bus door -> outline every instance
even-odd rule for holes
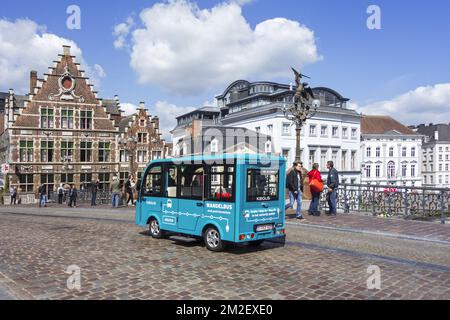
[[[235,218],[236,207],[235,202],[236,197],[235,192],[235,164],[212,164],[214,165],[208,166],[206,183],[205,206],[205,214],[208,218],[213,220],[220,227],[222,232],[221,236],[223,240],[231,241],[234,240]]]
[[[168,229],[177,229],[177,222],[179,206],[179,201],[177,197],[178,173],[179,167],[174,164],[169,163],[164,166],[164,184],[165,188],[164,195],[164,199],[161,205],[162,219],[163,228]]]
[[[140,216],[141,224],[145,224],[149,218],[152,214],[160,218],[161,207],[163,199],[162,178],[163,165],[159,163],[150,166],[146,171],[141,184],[140,191],[140,197],[139,201],[140,211]]]
[[[274,231],[273,229],[283,226],[284,220],[282,207],[280,199],[285,199],[280,188],[280,169],[278,166],[274,167],[266,167],[247,165],[243,173],[245,178],[244,186],[245,194],[242,194],[243,202],[243,210],[240,219],[239,233],[244,234],[252,233],[259,234],[267,234]]]
[[[179,182],[180,194],[178,200],[178,218],[177,225],[179,229],[190,231],[195,231],[199,218],[203,216],[204,212],[204,186],[205,174],[203,165],[181,165],[179,168]]]

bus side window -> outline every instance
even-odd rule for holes
[[[142,184],[143,189],[142,192],[143,197],[144,196],[157,197],[162,197],[162,165],[157,165],[152,167],[147,171]]]
[[[204,169],[202,165],[183,165],[180,169],[180,173],[181,177],[180,182],[180,198],[199,200],[203,200],[204,175]]]
[[[208,185],[208,200],[215,201],[220,201],[224,202],[229,201],[233,201],[234,195],[234,166],[216,165],[212,165],[210,168]]]
[[[177,184],[178,174],[178,168],[175,164],[170,164],[165,167],[165,171],[166,191],[166,196],[170,198],[176,198],[177,196],[177,190],[178,182]]]

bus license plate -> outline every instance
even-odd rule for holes
[[[272,230],[273,229],[273,225],[271,224],[267,224],[265,225],[260,225],[256,226],[256,232],[260,232]]]

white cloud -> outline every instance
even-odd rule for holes
[[[126,21],[115,26],[114,29],[113,34],[116,38],[116,39],[113,44],[114,44],[114,47],[118,49],[123,48],[126,46],[126,40],[134,24],[133,18],[132,17],[128,17]]]
[[[373,103],[363,106],[356,106],[359,112],[366,114],[389,115],[406,125],[411,125],[423,123],[450,123],[450,83],[445,83],[427,86],[422,86],[396,97],[391,100],[387,100]]]
[[[143,27],[131,30],[131,66],[137,73],[140,83],[159,86],[169,91],[181,94],[198,94],[214,88],[222,87],[240,78],[259,77],[263,79],[286,76],[291,77],[290,66],[302,67],[319,60],[313,31],[297,22],[283,18],[276,18],[263,21],[252,28],[242,14],[241,5],[235,2],[223,3],[209,9],[200,9],[197,5],[186,0],[172,0],[167,3],[158,3],[140,12],[140,17]],[[126,46],[118,30],[116,47]],[[124,25],[119,30],[130,32]]]
[[[152,115],[158,116],[160,120],[160,129],[162,133],[164,138],[168,141],[170,141],[170,131],[174,129],[177,123],[176,117],[182,115],[191,111],[197,109],[193,107],[182,107],[169,103],[165,101],[158,101],[155,105],[154,109],[151,109]]]
[[[124,110],[124,116],[128,116],[134,114],[136,111],[138,107],[137,105],[130,103],[120,103],[120,108],[123,112]]]
[[[93,66],[88,66],[83,58],[81,50],[74,41],[60,37],[46,31],[46,27],[28,19],[19,19],[15,21],[11,21],[4,19],[0,19],[0,86],[6,86],[1,89],[13,88],[22,93],[27,93],[29,86],[29,72],[36,69],[39,73],[39,76],[48,71],[48,67],[52,65],[52,61],[57,60],[57,55],[62,53],[62,45],[71,45],[71,53],[77,57],[77,61],[81,63],[91,81],[94,85],[99,85],[100,79],[104,77],[105,73],[102,67],[97,64]]]

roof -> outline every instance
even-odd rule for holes
[[[106,109],[109,114],[116,115],[121,115],[120,107],[116,100],[110,99],[103,99],[102,102],[102,104]]]
[[[129,127],[131,122],[133,121],[133,115],[131,115],[126,117],[125,117],[120,120],[119,125],[119,132],[125,132],[125,128]]]
[[[207,113],[220,114],[220,112],[219,108],[210,106],[206,106],[202,107],[176,117],[176,119],[182,118],[188,116],[192,114],[201,113],[205,114]]]
[[[402,124],[389,116],[371,115],[363,115],[361,121],[361,134],[393,134],[414,135],[418,135],[417,133]]]
[[[436,124],[434,125],[432,124],[427,126],[423,125],[420,125],[416,127],[417,131],[417,133],[425,135],[429,137],[430,138],[429,142],[438,141],[450,141],[450,124]],[[435,139],[435,134],[436,130],[438,133],[438,140]]]

